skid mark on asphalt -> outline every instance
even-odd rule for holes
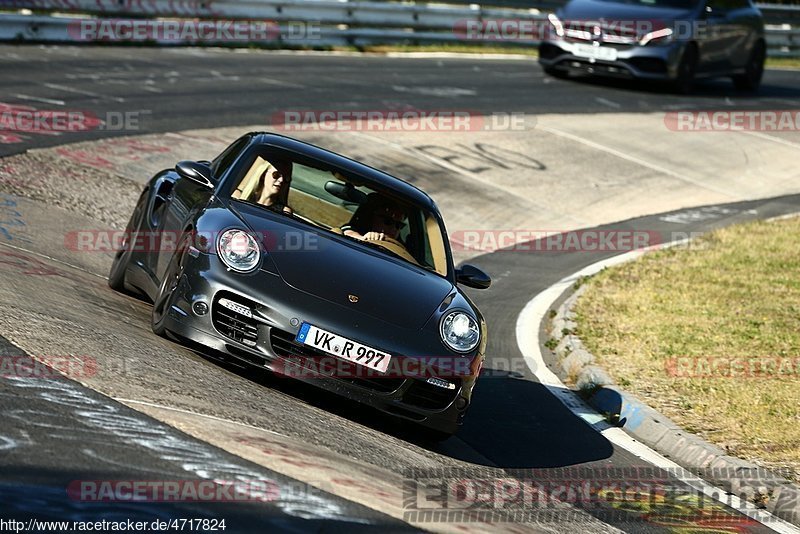
[[[590,140],[552,127],[539,125],[537,128],[555,135],[566,138],[593,148],[607,153],[660,173],[670,176],[679,180],[716,193],[723,195],[727,198],[735,198],[728,190],[718,188],[681,174],[656,164],[651,163],[639,158],[609,147],[600,144]]]
[[[0,247],[5,247],[13,249],[17,251],[17,253],[6,252],[0,251],[0,256],[13,259],[4,261],[0,260],[0,263],[5,263],[19,268],[24,271],[27,269],[23,274],[45,274],[62,276],[66,278],[75,279],[71,275],[47,265],[37,258],[41,258],[102,279],[107,280],[106,276],[88,270],[79,266],[48,256],[44,254],[6,243],[0,243]]]
[[[384,512],[399,519],[408,520],[409,508],[416,508],[416,500],[410,505],[409,497],[418,490],[409,484],[417,482],[404,473],[394,472],[314,446],[298,442],[281,434],[238,422],[151,403],[118,399],[121,403],[137,405],[139,410],[155,418],[180,427],[190,435],[220,447],[231,453],[293,478],[306,481],[321,490]],[[491,524],[473,520],[465,523],[458,521],[452,523],[436,522],[434,529],[441,532],[531,532],[534,526],[508,523]],[[430,528],[434,523],[422,521],[415,526]],[[177,418],[170,413],[181,414]]]
[[[264,477],[265,473],[225,458],[210,445],[184,437],[172,428],[148,419],[135,412],[128,413],[118,405],[105,400],[99,395],[63,379],[6,377],[3,384],[49,403],[59,405],[69,416],[59,415],[38,409],[16,408],[3,412],[6,420],[17,426],[44,431],[51,437],[57,435],[59,440],[70,442],[75,449],[88,454],[93,461],[106,462],[103,450],[115,450],[115,458],[109,459],[108,463],[135,472],[139,469],[141,450],[200,479],[219,481],[241,481],[240,492],[254,492],[250,496],[254,502],[259,500],[263,486],[249,483],[256,481],[269,483],[275,487],[289,488],[288,481]],[[349,512],[333,500],[318,494],[300,495],[292,490],[280,492],[270,503],[287,515],[304,519],[343,520],[369,524],[370,520],[350,516]],[[130,461],[125,464],[116,459],[119,450],[131,450]],[[89,447],[93,435],[111,447]]]
[[[433,155],[416,147],[412,147],[410,151],[408,146],[390,141],[382,138],[358,132],[351,133],[358,139],[368,140],[374,143],[393,148],[401,153],[410,154],[423,161],[437,165],[437,166],[456,173],[482,185],[491,185],[493,188],[500,189],[509,193],[515,197],[519,196],[519,191],[514,188],[505,186],[497,183],[488,183],[475,172],[458,165],[452,164],[452,159],[444,158]],[[533,201],[532,199],[526,197],[525,201],[533,209],[542,214],[550,214],[555,218],[563,218],[563,214],[556,214],[546,206]],[[579,224],[583,222],[578,218],[567,217]],[[538,170],[543,170],[543,167],[537,166]],[[489,163],[484,160],[483,165]],[[493,165],[498,165],[495,161]]]

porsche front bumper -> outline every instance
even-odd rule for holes
[[[450,373],[431,383],[429,373],[418,376],[362,374],[355,364],[330,365],[332,357],[295,341],[295,335],[303,321],[323,326],[353,336],[353,325],[346,322],[337,306],[286,285],[280,276],[262,271],[254,276],[267,277],[257,285],[265,289],[254,293],[252,281],[247,277],[228,272],[213,255],[199,254],[189,258],[167,318],[167,330],[177,336],[252,365],[269,369],[277,374],[294,378],[423,426],[448,433],[455,433],[466,412],[475,378],[470,373],[460,377]],[[356,335],[364,342],[398,355],[395,341],[389,347],[373,334],[377,330],[364,321],[356,329]],[[427,353],[424,345],[416,348],[405,347],[406,353],[418,354]],[[221,298],[228,299],[227,307],[220,305]],[[234,311],[240,305],[244,314]],[[405,334],[396,338],[414,338]]]

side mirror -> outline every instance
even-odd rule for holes
[[[212,176],[212,172],[210,166],[203,163],[204,162],[182,161],[176,165],[175,169],[181,176],[197,183],[210,189],[214,189],[215,185]]]
[[[466,286],[478,289],[488,289],[491,284],[491,279],[488,275],[478,268],[469,264],[463,264],[460,269],[456,269],[456,278],[457,282]]]

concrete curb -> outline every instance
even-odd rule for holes
[[[546,331],[551,340],[548,344],[556,355],[556,372],[573,383],[591,407],[639,441],[675,462],[728,492],[763,507],[777,517],[800,527],[800,487],[779,474],[738,458],[730,456],[716,446],[683,429],[667,417],[616,385],[604,369],[597,365],[595,357],[586,349],[576,333],[574,306],[586,286],[573,287],[564,292],[567,296],[546,324]]]

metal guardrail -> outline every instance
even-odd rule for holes
[[[453,32],[415,31],[396,28],[338,28],[334,26],[321,27],[314,31],[313,38],[303,34],[297,35],[290,25],[277,25],[266,32],[266,38],[251,38],[244,42],[235,43],[227,39],[181,39],[159,38],[147,39],[145,43],[165,45],[204,44],[211,45],[220,44],[229,45],[234,44],[245,45],[250,44],[290,46],[365,46],[378,43],[383,44],[412,43],[416,44],[443,43],[456,43],[463,42],[462,37]],[[13,15],[0,15],[0,42],[43,42],[74,43],[85,42],[78,37],[81,21],[97,22],[103,20],[114,22],[110,19],[95,19],[64,17]],[[528,45],[537,45],[538,41],[527,41]],[[90,41],[93,42],[104,42],[104,38]]]
[[[235,20],[312,21],[324,25],[336,25],[340,24],[377,27],[399,27],[452,29],[454,22],[460,19],[516,19],[539,13],[537,9],[519,10],[497,8],[377,2],[322,0],[91,0],[1,0],[0,8],[7,9],[22,8],[41,11],[103,15],[147,16],[166,17],[190,17]]]
[[[468,21],[528,21],[532,24],[544,25],[545,14],[535,9],[518,10],[478,6],[455,6],[364,1],[300,0],[4,0],[0,7],[60,13],[77,14],[69,17],[40,15],[0,14],[0,41],[79,42],[95,39],[79,39],[77,28],[82,21],[102,21],[104,16],[151,19],[275,21],[268,35],[236,43],[243,44],[314,46],[343,46],[347,45],[457,43],[526,46],[535,46],[539,41],[534,37],[510,40],[485,40],[468,34],[465,29]],[[768,51],[771,56],[800,57],[800,29],[784,24],[767,26]],[[157,37],[147,41],[159,44],[234,44],[226,40],[197,38],[192,40]],[[290,25],[300,21],[317,25],[313,34],[293,32]],[[762,9],[773,10],[800,15],[800,7],[765,5]],[[86,13],[101,18],[85,17]]]

